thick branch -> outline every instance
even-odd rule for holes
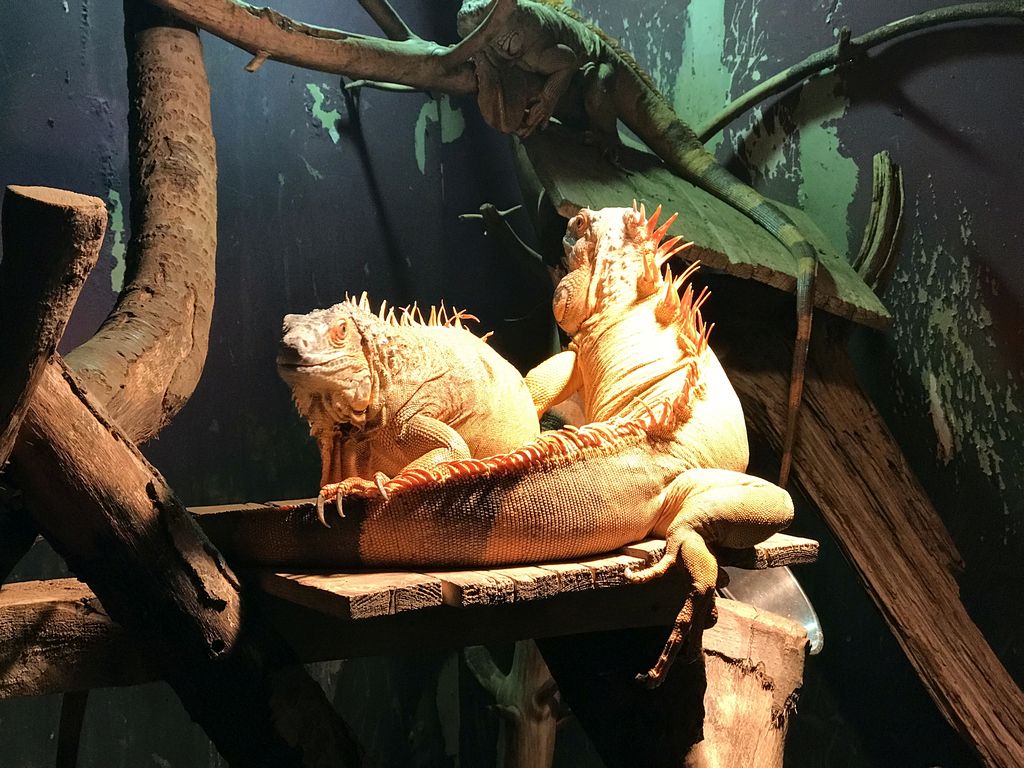
[[[860,388],[844,344],[846,338],[827,327],[816,332],[805,388],[805,409],[794,457],[794,477],[832,530],[940,711],[974,748],[986,766],[1024,765],[1024,697],[962,605],[952,572],[958,559],[944,526],[877,411]],[[718,336],[720,348],[724,345],[728,374],[742,400],[749,426],[778,448],[785,421],[787,342],[761,315],[743,322],[739,318]]]
[[[89,272],[97,261],[106,226],[107,213],[104,203],[96,198],[48,188],[10,186],[4,194],[2,217],[3,260],[0,264],[0,348],[4,353],[5,372],[0,381],[0,467],[5,463],[11,452],[26,408],[46,362],[55,351],[80,290]]]
[[[346,76],[351,78],[400,83],[421,89],[456,94],[472,94],[476,92],[476,77],[468,59],[492,38],[515,8],[515,0],[495,0],[494,8],[478,30],[454,47],[446,47],[414,37],[403,41],[384,40],[302,23],[289,18],[269,8],[258,8],[238,0],[153,0],[156,4],[209,32],[253,54],[302,67]]]
[[[66,358],[93,395],[134,442],[142,442],[157,434],[189,399],[201,375],[206,356],[214,296],[217,212],[215,148],[210,115],[210,94],[198,34],[171,17],[135,0],[125,3],[128,58],[131,207],[131,239],[127,249],[126,284],[115,307],[97,334]]]
[[[5,356],[5,374],[0,380],[0,467],[8,460],[27,407],[46,362],[54,352],[88,272],[96,264],[103,238],[107,214],[102,200],[59,190],[34,187],[8,187],[3,200],[3,259],[0,263],[0,346]],[[37,530],[12,493],[0,495],[0,583],[4,580],[35,540]]]
[[[58,360],[48,364],[27,413],[20,438],[14,450],[14,470],[41,530],[77,574],[91,586],[113,619],[133,630],[164,673],[190,713],[232,765],[261,766],[354,765],[358,760],[345,727],[279,636],[265,630],[242,597],[238,579],[211,544],[197,530],[189,514],[128,438],[84,395],[71,372]]]
[[[705,125],[698,127],[695,131],[702,142],[706,142],[741,114],[760,102],[791,87],[808,77],[824,70],[853,60],[867,50],[901,36],[942,24],[986,18],[1015,18],[1024,20],[1024,5],[1018,0],[1003,0],[998,2],[967,3],[939,8],[889,23],[857,37],[842,36],[836,45],[813,54],[761,83],[731,103]]]

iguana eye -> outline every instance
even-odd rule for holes
[[[339,348],[344,346],[346,333],[345,321],[341,320],[340,322],[330,327],[327,333],[327,338],[329,343],[332,347]]]
[[[589,227],[589,218],[586,213],[585,209],[581,209],[577,215],[571,220],[570,225],[573,231],[578,237],[583,235]]]

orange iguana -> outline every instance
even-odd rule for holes
[[[618,144],[617,120],[634,132],[673,172],[740,211],[773,235],[793,256],[796,270],[797,326],[779,483],[785,485],[789,474],[811,329],[818,251],[783,210],[724,168],[706,149],[690,127],[676,113],[649,76],[617,42],[558,0],[516,0],[516,8],[501,24],[491,42],[473,58],[478,80],[478,102],[485,120],[500,131],[525,136],[546,125],[553,116],[571,125],[580,122],[609,148]],[[458,13],[458,30],[464,37],[478,27],[490,9],[490,0],[463,0]]]
[[[748,456],[745,426],[738,399],[708,343],[700,308],[707,294],[695,296],[691,285],[678,294],[690,271],[676,279],[660,274],[661,264],[678,249],[678,237],[661,243],[668,226],[656,227],[657,214],[647,220],[642,209],[583,210],[570,221],[565,241],[568,272],[555,291],[555,318],[573,338],[571,348],[537,367],[527,378],[540,410],[578,390],[592,424],[545,433],[511,453],[405,470],[381,483],[355,477],[323,488],[322,497],[342,494],[344,515],[329,529],[300,509],[222,521],[221,535],[207,527],[214,540],[250,562],[292,567],[482,567],[573,559],[606,552],[655,535],[668,539],[662,560],[628,575],[635,581],[650,580],[676,566],[687,572],[693,581],[660,659],[642,679],[652,686],[660,683],[688,631],[696,651],[704,627],[712,621],[718,565],[708,546],[750,547],[789,524],[793,506],[786,490],[744,473]]]
[[[374,314],[365,292],[360,299],[350,298],[334,306],[302,315],[286,314],[277,360],[278,372],[290,387],[299,413],[307,419],[321,453],[321,486],[352,477],[373,479],[380,488],[390,476],[403,470],[428,469],[439,463],[509,452],[539,435],[539,425],[531,397],[519,372],[481,339],[463,327],[462,321],[476,318],[463,312],[432,308],[426,321],[418,307],[390,311],[384,302]],[[317,513],[325,525],[321,495]]]

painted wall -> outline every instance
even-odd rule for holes
[[[803,205],[841,250],[856,250],[870,197],[870,155],[887,148],[907,174],[907,224],[895,276],[883,296],[896,317],[890,335],[859,334],[856,347],[864,377],[966,557],[963,599],[1016,679],[1024,679],[1024,617],[1016,608],[1024,581],[1024,480],[1022,256],[1019,127],[1024,119],[1024,31],[1018,26],[970,25],[888,46],[849,71],[827,76],[739,120],[713,142],[721,159],[779,199]],[[472,102],[367,91],[358,106],[363,132],[356,135],[336,78],[268,62],[256,75],[243,72],[248,55],[206,36],[219,167],[219,282],[207,369],[192,401],[160,438],[144,449],[187,504],[306,495],[317,479],[316,455],[272,366],[281,315],[334,302],[348,289],[391,301],[445,301],[472,309],[488,328],[511,331],[520,308],[477,225],[455,218],[488,200],[504,208],[518,202],[506,141],[483,126]],[[127,203],[124,60],[119,5],[89,0],[0,3],[0,183],[49,184],[107,199],[112,226],[101,262],[85,289],[63,345],[68,349],[90,335],[111,306],[122,279]],[[826,625],[827,651],[809,663],[804,697],[791,729],[790,763],[802,766],[973,765],[972,759],[938,715],[863,590],[812,510],[803,508],[797,526],[823,540],[823,561],[800,574]],[[926,0],[692,0],[688,2],[581,0],[574,5],[624,42],[694,125],[766,76],[831,43],[842,24],[860,32],[931,6]],[[323,665],[318,671],[381,765],[488,765],[496,733],[493,719],[455,655]],[[166,686],[94,692],[86,724],[82,765],[218,766],[219,760]],[[0,703],[0,766],[52,765],[58,701],[47,697]],[[274,7],[300,19],[372,34],[373,27],[355,4],[281,0]],[[455,1],[396,4],[423,36],[452,41]],[[559,765],[599,765],[578,730],[561,737]],[[63,567],[41,547],[18,568],[19,579],[58,575]]]

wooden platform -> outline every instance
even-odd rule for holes
[[[675,576],[640,585],[628,584],[622,574],[627,566],[656,558],[664,551],[664,541],[652,540],[627,547],[612,555],[575,562],[485,570],[420,573],[398,572],[296,573],[254,570],[246,575],[262,591],[261,606],[305,661],[414,652],[490,642],[670,623],[678,609],[685,584]],[[124,628],[111,621],[96,597],[76,579],[11,583],[0,588],[0,698],[141,683],[161,677]],[[817,542],[779,534],[750,550],[723,550],[719,554],[722,564],[761,568],[811,562],[817,557]],[[753,609],[722,599],[719,613],[745,616]]]

